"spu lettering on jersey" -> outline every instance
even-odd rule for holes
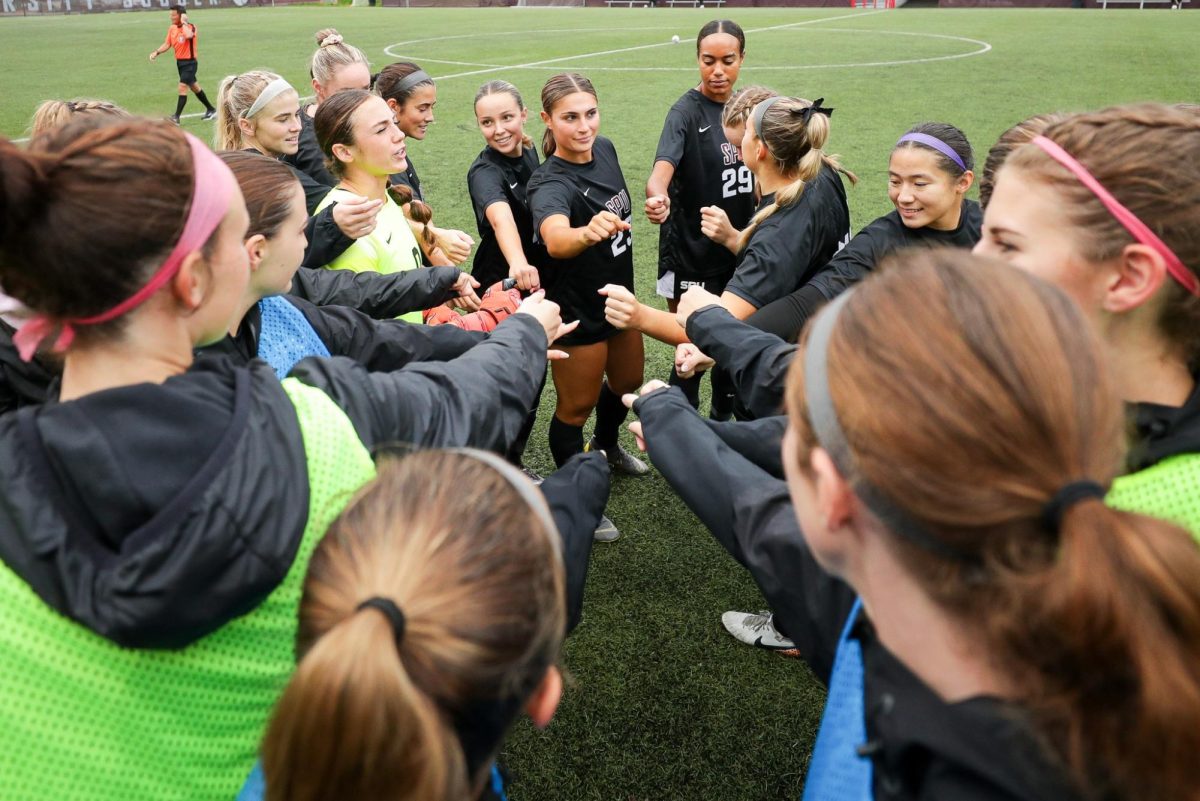
[[[721,149],[725,166],[731,166],[740,163],[742,160],[736,148],[727,141],[721,144]]]
[[[632,212],[631,202],[626,190],[622,189],[619,194],[614,196],[604,204],[605,208],[620,218],[624,219],[630,216]]]

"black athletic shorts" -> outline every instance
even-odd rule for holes
[[[177,59],[176,62],[180,83],[189,85],[196,82],[198,64],[196,59]]]

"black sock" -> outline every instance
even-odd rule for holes
[[[594,437],[598,448],[607,451],[617,446],[617,439],[620,427],[626,418],[628,410],[622,402],[620,396],[613,392],[606,382],[602,386],[596,409],[596,423],[594,431]]]
[[[698,408],[699,402],[700,385],[703,373],[696,373],[690,378],[681,378],[673,367],[668,380],[669,386],[676,386],[681,388],[687,400],[693,408]]]
[[[180,116],[184,108],[187,101],[187,94],[183,94],[178,96],[177,102],[177,106],[175,114],[176,118]]]
[[[583,451],[583,426],[574,426],[567,423],[554,416],[549,424],[549,446],[556,465],[560,467],[576,454]]]
[[[195,93],[197,97],[202,103],[206,108],[207,110],[211,111],[215,110],[207,98],[205,92],[201,90]]]

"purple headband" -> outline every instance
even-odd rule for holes
[[[923,133],[907,133],[897,141],[896,146],[908,141],[913,141],[931,148],[943,154],[959,166],[964,172],[969,171],[963,160],[956,151],[940,139]]]

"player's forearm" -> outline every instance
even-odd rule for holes
[[[646,335],[670,345],[678,345],[689,341],[683,328],[678,323],[674,314],[641,304],[637,321],[637,328]]]
[[[585,251],[591,244],[586,237],[587,227],[574,228],[563,226],[544,232],[544,238],[548,253],[554,259],[568,259],[576,257]]]

